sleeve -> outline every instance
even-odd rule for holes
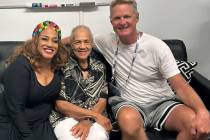
[[[99,40],[99,35],[94,35],[94,39],[93,42],[94,40],[94,45],[93,46],[95,50],[100,51],[99,44],[100,46],[100,40],[99,42],[100,38]]]
[[[107,100],[108,96],[108,86],[106,76],[106,71],[107,73],[105,65],[103,65],[103,71],[104,69],[103,74],[104,72],[103,77],[103,83],[101,89],[102,87],[100,94],[100,98],[106,98]]]
[[[95,50],[96,50],[102,53],[102,55],[109,46],[107,43],[111,43],[112,41],[112,39],[109,39],[114,35],[111,34],[107,34],[109,35],[95,35],[94,38],[94,46],[93,46]]]
[[[68,61],[65,65],[61,71],[63,79],[62,77],[61,82],[61,89],[59,93],[59,95],[56,100],[61,100],[68,101],[69,98],[67,94],[66,93],[66,89],[69,88],[65,86],[69,84],[68,83],[67,81],[69,80],[67,80],[69,76],[70,72],[71,62],[70,64],[71,59],[68,59]]]
[[[162,43],[161,48],[159,51],[158,49],[159,55],[160,60],[159,58],[160,67],[159,67],[161,74],[162,72],[163,77],[167,79],[179,73],[180,73],[180,72],[177,66],[176,61],[169,47],[163,42]]]
[[[62,100],[66,101],[68,97],[66,94],[66,88],[64,79],[62,79],[61,84],[61,89],[59,93],[59,97],[58,95],[57,100]]]
[[[24,111],[26,106],[26,102],[27,96],[29,92],[30,75],[30,71],[27,65],[27,63],[22,63],[26,60],[22,59],[18,59],[8,67],[6,71],[4,79],[5,89],[5,97],[4,95],[5,102],[6,108],[7,106],[8,113],[12,121],[12,122],[17,129],[20,134],[19,136],[20,136],[22,140],[34,140],[32,132],[24,115]]]

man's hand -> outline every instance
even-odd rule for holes
[[[204,111],[201,111],[197,113],[195,118],[193,122],[194,131],[193,129],[192,132],[194,136],[195,134],[195,138],[200,140],[201,139],[206,139],[210,133],[210,115],[208,111],[206,110],[202,110]]]
[[[80,140],[86,140],[87,137],[89,133],[90,127],[92,126],[92,122],[91,122],[88,120],[83,120],[79,122],[79,123],[72,127],[73,128],[69,131],[71,131],[73,136],[76,138],[80,137]]]

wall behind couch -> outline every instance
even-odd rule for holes
[[[140,21],[138,25],[139,29],[150,34],[152,34],[162,39],[182,39],[185,43],[187,48],[189,60],[198,62],[197,70],[210,79],[210,55],[209,57],[210,48],[209,44],[210,44],[210,0],[178,0],[174,1],[164,0],[137,0],[139,5],[140,17]],[[87,8],[55,9],[41,9],[37,10],[27,9],[0,9],[0,20],[1,18],[0,27],[0,41],[20,40],[24,40],[30,37],[32,31],[34,27],[37,23],[47,19],[52,20],[59,24],[62,30],[63,37],[69,35],[70,31],[72,27],[78,24],[85,24],[91,27],[91,28],[95,34],[103,34],[112,31],[112,28],[109,22],[109,6],[100,6],[98,7]]]

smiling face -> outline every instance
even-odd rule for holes
[[[72,40],[73,38],[71,46],[73,51],[74,55],[78,61],[82,62],[83,61],[87,61],[92,49],[91,33],[86,29],[84,28],[78,28],[77,30],[73,32],[72,37],[73,35]]]
[[[54,28],[50,26],[45,29],[45,30],[41,32],[38,38],[38,48],[37,46],[38,51],[41,55],[43,59],[47,61],[51,61],[53,57],[54,57],[58,50],[58,35]]]
[[[119,4],[112,7],[111,12],[111,14],[110,19],[114,30],[118,35],[121,38],[121,42],[124,39],[128,40],[130,38],[132,41],[132,38],[136,38],[137,31],[136,26],[137,23],[139,19],[139,15],[138,14],[130,4]]]

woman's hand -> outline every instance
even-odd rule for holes
[[[80,137],[80,140],[86,140],[87,137],[89,133],[89,131],[92,125],[92,122],[88,120],[82,120],[74,126],[72,128],[70,131],[71,131],[73,136],[76,138]]]
[[[104,127],[107,132],[108,132],[109,134],[112,129],[112,125],[110,120],[106,117],[100,114],[97,114],[95,120],[97,123]]]

